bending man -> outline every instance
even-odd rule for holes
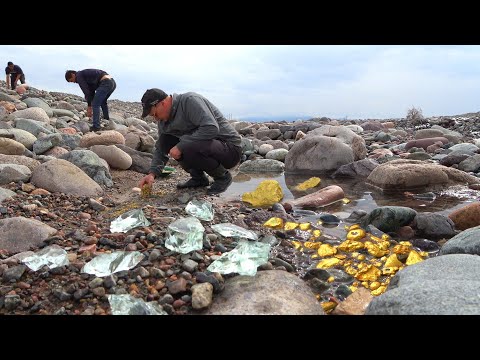
[[[86,69],[81,71],[67,70],[65,74],[65,79],[69,82],[77,82],[85,96],[88,105],[87,112],[87,117],[92,117],[92,109],[93,111],[93,125],[90,130],[92,131],[96,131],[100,130],[100,107],[102,110],[104,119],[109,120],[109,112],[107,102],[107,100],[116,88],[116,81],[107,72],[97,69]]]
[[[154,117],[158,124],[158,139],[156,143],[149,174],[140,181],[140,188],[145,184],[152,185],[155,177],[160,176],[162,171],[168,160],[168,155],[177,160],[184,170],[190,173],[191,177],[188,181],[177,184],[177,188],[204,187],[211,185],[204,172],[213,177],[214,181],[206,193],[210,195],[221,193],[226,190],[233,180],[229,170],[239,163],[242,151],[240,135],[227,121],[218,108],[202,95],[192,92],[181,94],[168,95],[160,89],[154,88],[146,91],[141,100],[143,108],[142,118],[149,115]]]

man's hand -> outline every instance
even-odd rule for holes
[[[144,185],[147,184],[150,186],[153,184],[154,180],[154,175],[150,173],[143,178],[141,180],[139,184],[140,189],[143,188]]]
[[[92,111],[93,113],[92,108],[90,105],[87,109],[87,114],[86,112],[87,117],[92,117]]]
[[[176,160],[180,160],[182,153],[178,147],[176,146],[175,146],[170,150],[169,155]]]

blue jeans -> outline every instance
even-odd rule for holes
[[[93,121],[93,127],[100,128],[100,107],[102,110],[104,119],[109,120],[109,113],[107,104],[107,100],[116,88],[116,82],[112,79],[107,79],[100,81],[99,86],[96,90],[94,97],[92,101]]]

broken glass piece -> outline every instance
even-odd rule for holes
[[[123,214],[111,222],[110,229],[111,233],[120,232],[126,232],[136,227],[143,226],[149,226],[150,222],[146,218],[142,210],[143,209],[133,209]]]
[[[224,237],[243,238],[250,239],[256,241],[259,239],[256,233],[250,230],[245,229],[236,225],[229,223],[222,223],[220,224],[216,224],[211,226],[212,230]]]
[[[178,219],[170,224],[167,229],[167,238],[165,242],[165,247],[171,250],[184,254],[186,254],[192,251],[203,249],[203,235],[205,230],[200,221],[194,217],[188,217],[186,218]]]
[[[63,266],[69,265],[69,262],[66,250],[55,244],[50,246],[46,247],[32,255],[27,257],[22,260],[23,263],[33,271],[37,271],[45,265],[52,269]]]
[[[84,265],[81,272],[95,275],[99,277],[102,277],[110,275],[114,273],[134,268],[139,262],[143,260],[144,256],[143,254],[137,251],[125,252],[127,251],[117,251],[107,254],[102,254],[97,256],[89,262]]]
[[[201,220],[208,221],[209,221],[213,220],[214,216],[214,211],[210,202],[205,201],[191,200],[187,205],[185,209],[185,210],[188,214],[197,218]]]
[[[236,248],[229,252],[222,254],[218,259],[211,263],[207,270],[213,272],[217,272],[222,274],[237,273],[241,275],[255,276],[257,271],[257,267],[264,264],[268,261],[270,249],[270,245],[265,243],[257,242],[252,242],[247,240],[241,239]]]
[[[167,315],[159,303],[155,301],[150,302],[146,302],[141,299],[132,296],[128,294],[121,295],[107,295],[108,300],[110,304],[112,315]]]

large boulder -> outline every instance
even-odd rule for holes
[[[107,145],[94,145],[89,149],[98,155],[101,158],[107,161],[108,164],[113,168],[127,170],[132,164],[132,160],[131,156],[124,151],[113,145],[105,146]]]
[[[32,107],[26,109],[17,111],[9,115],[15,119],[20,118],[33,120],[46,123],[49,123],[50,119],[45,110],[39,107]]]
[[[40,165],[34,169],[31,179],[31,183],[38,187],[45,189],[51,192],[55,192],[83,196],[95,197],[103,193],[103,191],[101,187],[78,167],[68,161],[61,159],[55,159]]]
[[[460,170],[432,163],[428,163],[417,160],[407,160],[401,159],[399,160],[392,160],[377,167],[371,172],[366,181],[371,184],[385,190],[413,189],[422,187],[437,186],[445,187],[457,184],[470,184],[479,183],[480,179],[465,173]]]
[[[344,126],[338,126],[324,125],[309,132],[306,137],[322,135],[321,136],[333,137],[340,140],[351,148],[353,152],[355,161],[363,159],[366,157],[367,151],[365,141],[362,137],[356,134],[351,130]]]
[[[260,271],[254,276],[236,276],[226,281],[224,291],[216,295],[210,308],[206,313],[210,315],[324,315],[323,309],[320,305],[315,296],[305,282],[296,276],[285,271],[272,270],[270,271]]]
[[[109,187],[113,185],[112,177],[109,171],[108,163],[92,151],[88,150],[73,150],[66,154],[60,156],[59,158],[66,160],[79,168],[97,183]]]
[[[327,172],[332,170],[336,170],[341,166],[353,162],[355,158],[353,151],[349,146],[337,138],[324,136],[308,136],[294,144],[288,153],[285,159],[285,171],[292,173],[312,173]]]
[[[370,302],[365,313],[367,315],[480,315],[480,299],[478,290],[480,286],[480,256],[463,255],[453,255],[437,256],[404,268],[398,272],[391,280],[387,291]]]
[[[30,250],[31,247],[35,247],[41,244],[46,239],[55,234],[57,230],[37,220],[24,218],[25,217],[13,217],[13,218],[0,219],[0,249],[4,249],[11,253],[15,253]]]
[[[453,237],[444,244],[440,251],[440,255],[453,254],[467,254],[480,255],[480,225],[463,231]]]
[[[49,105],[42,99],[33,97],[29,97],[23,100],[23,102],[30,108],[38,107],[43,109],[49,117],[53,117],[53,112]]]

